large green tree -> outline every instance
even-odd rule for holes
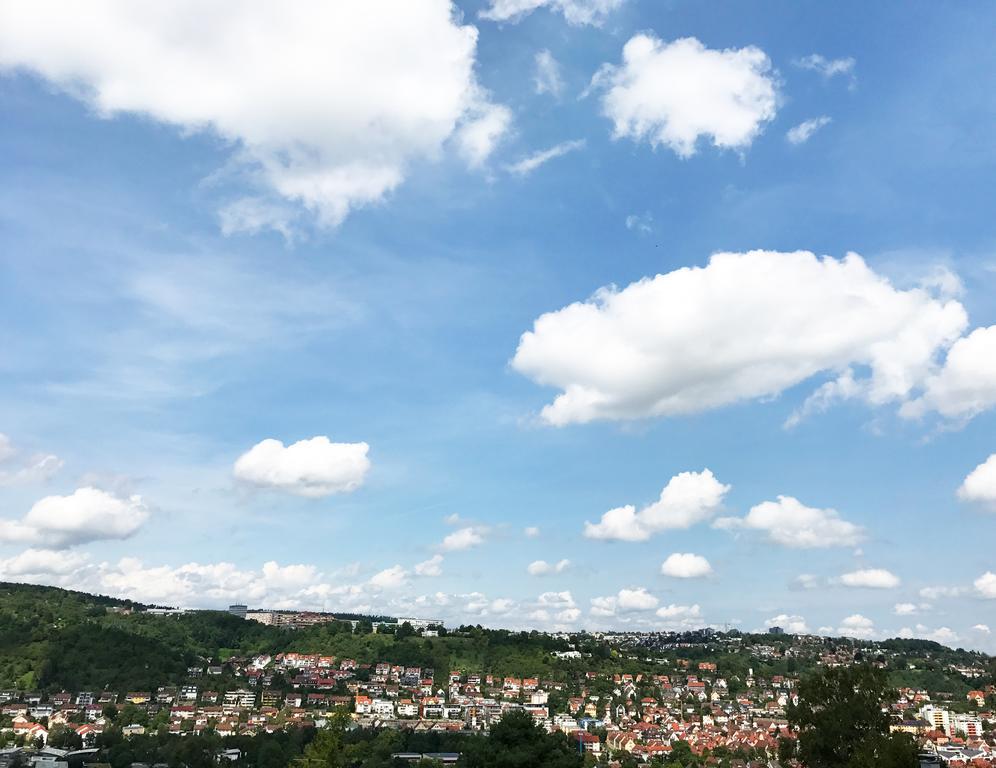
[[[798,705],[788,707],[789,722],[797,729],[799,758],[809,768],[915,768],[917,764],[917,747],[908,735],[889,732],[890,717],[882,706],[891,697],[885,672],[867,665],[827,668],[803,680],[800,684]]]

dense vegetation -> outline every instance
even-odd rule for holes
[[[99,737],[100,757],[114,768],[127,768],[136,761],[150,765],[161,763],[173,768],[215,768],[222,750],[240,750],[235,768],[389,768],[409,764],[391,756],[401,752],[420,753],[460,752],[462,768],[581,768],[583,761],[576,748],[563,734],[546,734],[527,714],[516,712],[508,715],[487,734],[443,733],[421,733],[394,730],[350,729],[347,716],[337,716],[323,729],[310,728],[222,738],[210,733],[180,738],[161,732],[125,738],[118,729],[110,729]]]
[[[918,765],[916,744],[908,734],[889,732],[890,718],[883,708],[894,696],[888,688],[887,674],[866,664],[847,667],[827,668],[802,680],[799,690],[799,704],[788,708],[789,721],[798,732],[798,755],[804,765],[814,768],[914,768]]]

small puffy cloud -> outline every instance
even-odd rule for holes
[[[419,563],[414,566],[414,572],[416,576],[427,577],[433,577],[442,575],[442,564],[444,559],[442,555],[438,554],[425,561]]]
[[[700,472],[683,472],[673,476],[662,490],[659,499],[638,511],[631,504],[605,512],[598,523],[585,522],[584,529],[585,538],[630,541],[642,541],[661,531],[675,529],[687,529],[714,516],[731,486],[720,483],[708,468]]]
[[[501,615],[511,612],[515,607],[515,601],[508,598],[497,598],[492,601],[489,607],[489,609],[492,614]]]
[[[457,530],[447,535],[443,540],[440,546],[445,551],[458,551],[468,549],[479,545],[484,542],[485,529],[479,527],[469,526]]]
[[[974,581],[974,586],[977,593],[982,597],[988,599],[996,599],[996,573],[990,572],[986,572]]]
[[[768,399],[821,374],[832,376],[793,420],[848,396],[876,405],[907,400],[935,366],[938,353],[959,338],[968,322],[964,307],[954,299],[938,298],[926,288],[898,289],[853,253],[840,260],[804,252],[715,253],[704,267],[683,268],[617,288],[605,287],[589,299],[540,316],[520,339],[511,367],[538,383],[562,391],[541,411],[542,420],[555,427],[598,420],[627,420],[698,413],[747,400]]]
[[[829,59],[819,54],[813,54],[799,59],[794,62],[797,67],[817,72],[827,79],[837,76],[844,76],[853,77],[856,62],[852,57]]]
[[[600,25],[610,13],[620,6],[626,0],[490,0],[490,5],[478,13],[481,18],[500,22],[509,21],[515,23],[536,10],[542,8],[562,14],[568,23],[575,26],[584,25]]]
[[[830,116],[820,116],[805,121],[789,129],[786,134],[786,138],[792,145],[800,145],[807,141],[819,130],[832,122]]]
[[[574,599],[570,591],[565,590],[563,591],[551,591],[542,593],[537,599],[539,605],[559,610],[565,608],[572,608],[576,606]]]
[[[535,526],[529,526],[524,529],[523,533],[525,537],[530,538],[537,538],[540,534],[540,529]]]
[[[930,601],[937,601],[943,599],[954,598],[962,596],[966,590],[962,587],[940,586],[929,586],[919,589],[919,596],[924,599]]]
[[[870,639],[875,636],[874,622],[870,619],[860,614],[853,614],[842,620],[841,625],[837,630],[838,634],[848,637],[852,637],[858,639]]]
[[[640,587],[635,589],[623,589],[618,592],[617,597],[617,602],[618,608],[621,612],[642,611],[651,610],[657,606],[658,600],[644,588]]]
[[[398,589],[406,583],[408,574],[406,570],[400,565],[396,565],[378,572],[370,578],[369,583],[373,588],[388,590]]]
[[[568,608],[556,613],[555,618],[558,622],[565,623],[572,623],[577,621],[580,617],[582,612],[577,608]]]
[[[621,589],[616,595],[591,598],[591,615],[601,617],[611,617],[621,613],[647,612],[658,606],[658,599],[642,587]]]
[[[813,574],[801,574],[790,582],[790,587],[797,590],[810,590],[819,588],[825,584],[825,579]]]
[[[577,607],[569,590],[559,592],[545,592],[538,597],[535,605],[535,609],[530,615],[535,621],[546,622],[552,621],[561,625],[574,623],[580,618],[581,612]]]
[[[149,517],[149,510],[140,496],[120,497],[92,487],[84,487],[67,496],[48,496],[35,503],[24,518],[14,521],[8,520],[0,521],[0,541],[36,543],[47,548],[60,549],[99,540],[125,539],[137,532]]]
[[[949,349],[943,366],[927,377],[921,397],[904,404],[900,412],[903,417],[918,418],[929,412],[935,412],[948,419],[956,421],[966,421],[996,405],[996,325],[975,329],[968,335],[957,340]]]
[[[720,50],[708,49],[696,38],[684,38],[667,43],[645,32],[632,37],[624,46],[621,65],[604,64],[591,83],[594,88],[603,89],[602,106],[604,114],[614,122],[614,137],[648,142],[653,146],[665,145],[682,157],[689,157],[695,153],[698,139],[708,137],[717,148],[743,149],[749,146],[767,122],[774,118],[779,104],[776,83],[767,54],[755,47]]]
[[[902,627],[897,634],[902,638],[914,638],[930,640],[943,644],[951,645],[959,641],[959,636],[954,631],[947,627],[940,627],[936,629],[932,629],[922,624],[918,624],[913,627]]]
[[[540,95],[549,94],[555,97],[559,97],[563,89],[563,82],[560,70],[560,65],[548,49],[544,49],[535,54],[535,65],[534,82],[535,92]]]
[[[993,454],[985,461],[969,473],[957,491],[957,497],[963,501],[979,503],[996,510],[996,454]]]
[[[853,588],[886,589],[897,588],[901,583],[900,579],[888,570],[872,568],[858,570],[841,575],[839,581],[842,585]]]
[[[775,627],[780,627],[790,634],[806,634],[810,631],[804,617],[797,615],[780,614],[767,620],[764,625],[768,628]]]
[[[302,440],[285,447],[281,441],[274,439],[264,439],[238,458],[234,466],[234,475],[237,479],[257,487],[278,490],[305,497],[315,498],[354,491],[362,485],[371,466],[368,456],[369,447],[367,443],[333,443],[327,436],[317,436],[310,439]]]
[[[385,0],[340,3],[309,0],[294,3],[293,14],[264,3],[241,6],[236,18],[221,4],[180,0],[155,8],[138,10],[126,0],[105,2],[86,8],[41,0],[27,4],[5,4],[0,11],[0,68],[32,71],[90,106],[98,116],[139,115],[177,128],[185,134],[205,132],[224,140],[242,174],[266,197],[314,214],[322,225],[336,226],[355,208],[378,203],[403,182],[412,164],[437,157],[454,144],[472,162],[479,164],[509,123],[508,109],[492,104],[475,77],[477,29],[460,23],[458,11],[449,0],[402,3]],[[286,218],[258,205],[252,211],[229,212],[228,228],[286,227]],[[563,0],[564,12],[586,2]],[[198,34],[190,34],[190,18],[197,18]]]
[[[705,577],[712,573],[712,568],[706,557],[690,553],[673,553],[667,557],[661,566],[661,573],[667,576],[684,579]]]
[[[842,519],[834,509],[809,508],[793,497],[779,495],[776,501],[766,501],[754,506],[744,518],[720,518],[714,523],[715,527],[725,529],[744,529],[764,531],[770,540],[784,546],[795,548],[824,548],[838,546],[852,546],[863,540],[863,531],[859,526]]]
[[[701,610],[699,604],[689,605],[672,604],[658,608],[655,615],[659,618],[668,620],[679,619],[696,619],[701,618]]]
[[[25,456],[10,440],[6,435],[0,433],[0,487],[9,486],[38,484],[46,482],[62,468],[64,462],[54,454],[36,453]]]
[[[973,631],[988,635],[991,631],[988,625],[982,624],[977,624],[972,627]]]
[[[897,615],[912,615],[917,613],[919,609],[915,603],[899,603],[895,604],[893,612]]]
[[[461,155],[471,167],[480,167],[488,159],[498,142],[507,131],[512,121],[512,113],[508,108],[501,105],[485,104],[475,113],[473,118],[462,125],[456,134],[455,140]]]
[[[319,580],[320,576],[317,568],[313,565],[299,564],[293,564],[281,566],[275,561],[269,561],[263,564],[261,571],[262,577],[273,589],[299,589],[309,586]]]
[[[555,563],[550,563],[544,560],[537,560],[529,564],[527,571],[530,575],[537,576],[543,576],[562,572],[569,567],[570,563],[569,559],[562,559]]]
[[[562,142],[550,148],[535,152],[505,167],[508,172],[518,176],[526,176],[530,174],[542,165],[554,159],[584,148],[586,142],[582,139]]]

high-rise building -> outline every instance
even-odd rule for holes
[[[247,605],[241,604],[233,604],[229,606],[228,611],[231,614],[243,619],[245,620],[248,608]]]

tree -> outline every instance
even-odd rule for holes
[[[583,760],[576,747],[562,734],[548,734],[537,726],[529,714],[521,710],[513,710],[503,715],[501,721],[493,725],[488,736],[475,737],[467,742],[463,763],[470,768],[533,768],[538,765],[547,768],[581,768]]]
[[[402,640],[406,638],[414,636],[416,634],[412,626],[409,622],[403,622],[397,629],[395,633],[395,640]]]
[[[345,765],[343,737],[345,726],[348,716],[342,713],[337,713],[330,717],[327,725],[316,733],[314,738],[305,749],[302,755],[293,761],[294,768],[340,768]]]
[[[889,734],[889,717],[882,705],[890,696],[885,671],[865,665],[851,666],[825,669],[802,681],[799,688],[799,704],[788,708],[789,721],[798,732],[798,758],[810,768],[916,768],[916,745],[906,734]]]
[[[74,729],[61,724],[56,724],[50,730],[48,736],[48,745],[55,748],[64,749],[77,749],[82,748],[82,739]]]

